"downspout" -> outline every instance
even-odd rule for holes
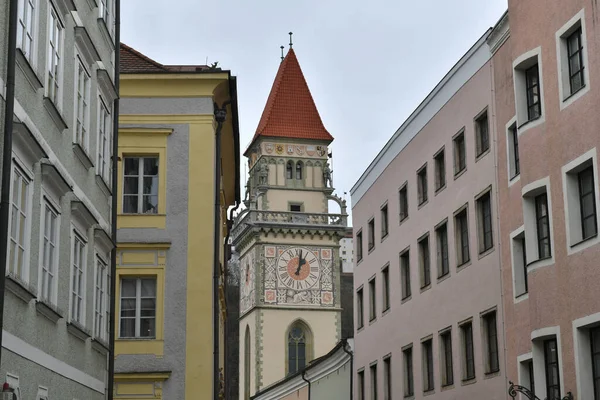
[[[10,197],[12,162],[12,144],[14,111],[15,75],[16,48],[18,13],[18,0],[10,0],[9,11],[9,25],[8,40],[7,63],[7,74],[5,100],[4,127],[4,136],[2,160],[2,176],[0,202],[0,360],[1,360],[3,320],[4,314],[4,301],[6,276],[8,241]]]
[[[311,382],[305,378],[306,370],[304,370],[301,376],[304,381],[308,383],[308,400],[312,399],[311,398]]]
[[[111,237],[113,244],[113,248],[111,254],[111,273],[110,284],[111,294],[110,298],[109,339],[108,382],[108,400],[113,400],[114,392],[115,337],[116,323],[116,296],[115,292],[116,282],[117,232],[117,196],[118,174],[118,159],[119,109],[120,83],[120,0],[115,0],[115,65],[114,82],[117,95],[113,104],[113,131],[112,154],[112,168],[111,227]]]
[[[353,378],[354,374],[353,365],[353,352],[347,350],[346,346],[348,342],[345,339],[346,343],[345,342],[342,348],[344,352],[348,354],[350,357],[350,399],[353,399]]]

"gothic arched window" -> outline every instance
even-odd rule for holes
[[[286,178],[289,179],[293,179],[293,163],[292,161],[288,161],[286,165]]]
[[[303,178],[303,165],[302,161],[298,161],[296,164],[296,180],[302,180]]]
[[[250,331],[248,325],[246,328],[245,337],[244,360],[244,400],[250,400],[250,376],[251,354]]]
[[[299,320],[292,325],[288,331],[287,343],[288,345],[287,353],[288,359],[288,374],[292,374],[304,368],[309,360],[310,356],[311,340],[311,334],[309,328]]]

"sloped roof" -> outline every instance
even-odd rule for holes
[[[133,48],[121,43],[120,46],[120,73],[124,74],[139,73],[161,73],[194,72],[205,71],[211,69],[205,65],[164,65],[157,62],[146,56]]]

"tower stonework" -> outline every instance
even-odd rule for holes
[[[245,210],[238,215],[232,233],[233,244],[240,258],[240,318],[239,322],[240,358],[240,399],[247,399],[262,389],[301,369],[312,360],[329,352],[341,338],[341,313],[339,243],[349,229],[345,201],[334,195],[332,172],[329,165],[328,147],[334,139],[323,125],[293,50],[291,49],[281,64],[255,135],[244,155],[248,158],[249,176],[246,186]],[[337,204],[340,210],[330,214],[329,203]]]

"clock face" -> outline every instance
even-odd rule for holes
[[[306,290],[316,285],[319,281],[321,270],[319,261],[312,251],[302,247],[291,247],[282,253],[278,260],[277,268],[279,281],[284,285],[293,290]]]

